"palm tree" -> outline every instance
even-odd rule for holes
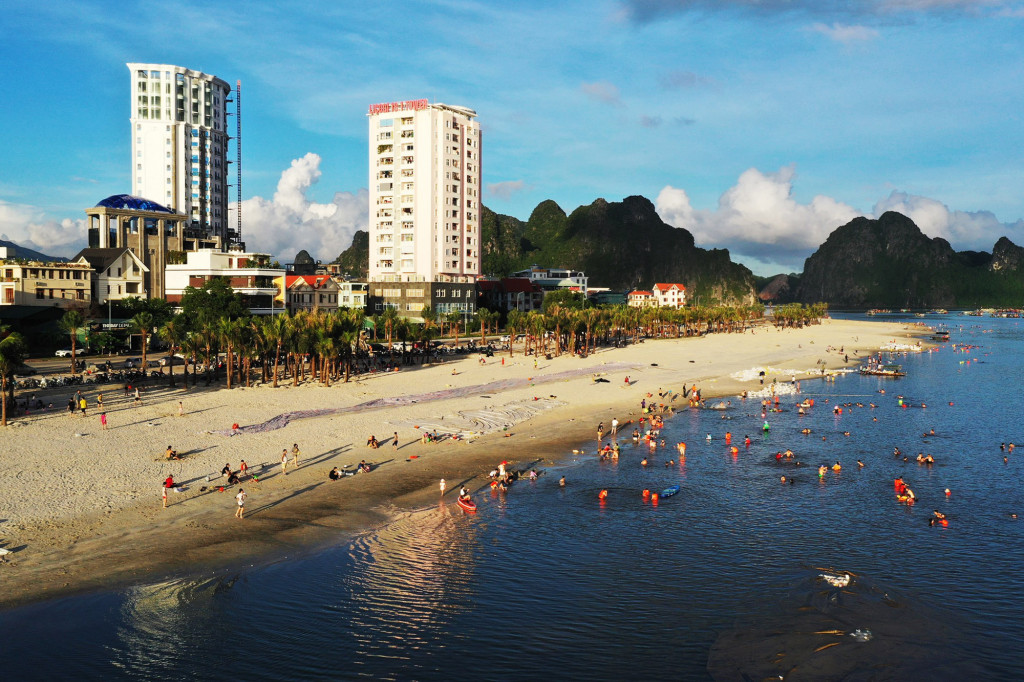
[[[198,368],[198,358],[204,347],[203,338],[200,332],[189,332],[183,338],[181,342],[181,347],[187,358],[191,359],[193,380],[192,384],[194,388],[198,380],[197,366]],[[187,389],[188,363],[185,366],[185,380]]]
[[[445,319],[449,326],[450,330],[454,332],[454,344],[456,348],[458,347],[460,326],[462,319],[462,313],[454,311],[446,314]]]
[[[144,375],[147,367],[148,339],[154,324],[154,319],[152,314],[147,311],[142,311],[133,316],[130,321],[131,326],[141,335],[142,341],[142,370]]]
[[[392,348],[394,334],[399,317],[397,309],[388,307],[378,317],[380,325],[383,325],[388,345],[389,357],[389,362],[393,363],[393,346]]]
[[[169,386],[175,388],[174,363],[175,351],[180,348],[183,336],[183,322],[180,314],[168,320],[160,329],[159,332],[161,336],[168,344]]]
[[[77,310],[73,309],[67,311],[62,318],[59,323],[62,330],[70,334],[71,342],[71,371],[73,375],[77,374],[76,357],[76,344],[78,331],[85,323],[85,319],[82,313]]]
[[[273,387],[278,388],[279,365],[282,349],[288,342],[291,329],[288,315],[275,315],[265,321],[263,333],[268,345],[274,347],[275,353],[273,371]]]
[[[0,425],[7,427],[7,411],[8,401],[13,402],[14,396],[13,374],[20,367],[28,355],[28,349],[22,336],[17,333],[10,333],[0,341],[0,393],[2,405],[0,420]]]
[[[516,334],[521,330],[525,328],[525,315],[522,311],[516,310],[511,310],[508,314],[506,324],[506,332],[509,338],[509,357],[512,358],[512,347]]]

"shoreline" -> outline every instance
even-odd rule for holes
[[[96,418],[50,413],[1,433],[10,454],[0,486],[0,499],[11,500],[0,514],[3,546],[12,551],[0,565],[0,608],[213,571],[229,571],[306,555],[386,524],[392,517],[438,503],[438,479],[448,480],[445,504],[452,504],[461,484],[477,490],[496,461],[507,458],[517,469],[565,463],[582,442],[596,441],[596,422],[637,418],[640,397],[696,383],[707,401],[761,388],[758,381],[731,377],[761,367],[796,370],[801,381],[820,368],[844,367],[842,356],[824,353],[826,345],[845,346],[853,364],[891,339],[912,345],[926,329],[885,321],[828,320],[804,329],[747,332],[677,339],[652,339],[620,349],[604,348],[584,359],[563,355],[534,368],[533,359],[498,353],[484,366],[474,356],[333,385],[187,391],[179,388],[142,407],[107,408],[115,428],[131,414],[131,422],[105,433],[96,428]],[[268,468],[260,483],[241,482],[250,495],[244,520],[233,519],[233,488],[222,494],[204,480],[226,461],[274,462],[274,453],[296,441],[302,446],[302,467],[283,476],[279,465]],[[422,445],[406,422],[500,425],[507,424],[473,439]],[[228,437],[214,431],[234,421],[257,425],[285,412],[311,408],[338,409],[334,413],[294,421],[279,430]],[[355,412],[344,411],[367,401],[398,395],[433,395],[443,387],[455,396]],[[332,482],[325,476],[330,467],[356,464],[361,459],[378,462],[374,472]],[[189,490],[169,495],[169,508],[160,508],[159,482],[170,468]],[[395,451],[383,436],[379,451],[364,449],[361,437],[398,431],[402,446]],[[188,456],[169,467],[160,454],[168,441]],[[188,402],[185,418],[176,417],[177,400]],[[59,475],[47,480],[42,471],[57,464]],[[610,370],[606,383],[594,382],[595,375]],[[532,410],[541,399],[554,404]],[[505,378],[509,388],[493,390]]]

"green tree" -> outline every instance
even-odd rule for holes
[[[76,355],[76,345],[78,333],[85,323],[85,319],[82,313],[74,308],[66,312],[59,323],[61,329],[69,334],[71,339],[71,371],[73,375],[77,374]]]
[[[241,295],[235,292],[225,280],[216,278],[204,283],[202,287],[186,286],[181,299],[181,310],[187,320],[198,321],[202,315],[207,315],[215,319],[225,318],[234,319],[249,315],[249,311],[245,304]]]
[[[565,310],[582,309],[589,306],[586,296],[582,292],[574,291],[567,289],[561,289],[547,293],[544,297],[542,305],[542,310],[546,315],[552,306],[557,306]]]

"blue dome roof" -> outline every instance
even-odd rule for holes
[[[175,214],[176,212],[169,208],[150,200],[126,194],[113,195],[98,202],[97,207],[104,207],[116,209],[125,209]]]

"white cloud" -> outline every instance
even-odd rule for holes
[[[319,154],[308,153],[301,158],[293,160],[291,166],[282,173],[272,201],[258,196],[242,201],[243,238],[248,248],[271,253],[283,262],[289,262],[299,250],[306,249],[314,258],[329,262],[350,245],[355,230],[366,230],[368,223],[368,191],[362,188],[356,192],[337,192],[331,203],[316,203],[306,196],[307,191],[321,176]]]
[[[834,230],[861,215],[877,218],[887,211],[895,211],[910,217],[927,237],[940,237],[948,240],[954,249],[990,251],[1000,236],[1008,236],[1018,244],[1024,227],[1024,219],[1013,223],[1002,223],[989,211],[968,212],[953,210],[937,200],[897,191],[876,203],[869,215],[830,197],[819,194],[803,205],[792,197],[794,167],[785,167],[774,173],[763,173],[753,167],[742,173],[735,184],[721,195],[717,208],[710,210],[694,209],[685,190],[668,185],[662,189],[655,202],[658,213],[666,223],[689,230],[700,247],[707,248],[728,248],[734,258],[763,274],[802,270],[803,260],[812,254]]]
[[[494,183],[488,183],[485,188],[489,195],[507,201],[514,195],[528,189],[523,180],[516,180],[512,181],[505,181]]]
[[[811,26],[811,30],[815,31],[824,35],[834,41],[849,45],[858,42],[864,42],[876,39],[880,35],[877,30],[865,26],[855,25],[845,25],[838,23],[834,23],[830,26],[822,23],[816,23]]]
[[[662,189],[655,202],[658,213],[668,224],[685,228],[694,234],[696,242],[703,247],[727,247],[740,257],[745,256],[761,261],[773,261],[799,270],[799,262],[821,244],[835,228],[861,214],[853,208],[827,196],[817,195],[807,204],[801,204],[792,197],[792,186],[795,173],[793,167],[784,167],[777,172],[767,174],[752,168],[741,174],[736,184],[721,195],[717,209],[711,210],[694,209],[685,190],[669,186]]]
[[[615,105],[621,105],[620,92],[617,86],[607,81],[598,81],[594,82],[585,82],[581,84],[580,89],[584,94],[591,98],[604,103]]]
[[[75,220],[68,218],[59,221],[47,218],[41,210],[28,205],[11,203],[0,199],[0,238],[14,242],[21,246],[40,251],[48,255],[70,257],[86,246],[87,225],[85,219]]]
[[[969,212],[953,210],[937,200],[897,191],[893,191],[889,196],[875,204],[874,211],[876,217],[887,211],[896,211],[909,217],[928,237],[940,237],[950,242],[955,249],[991,250],[996,240],[1021,227],[1020,221],[1015,225],[1008,225],[999,221],[993,213],[987,211]]]

